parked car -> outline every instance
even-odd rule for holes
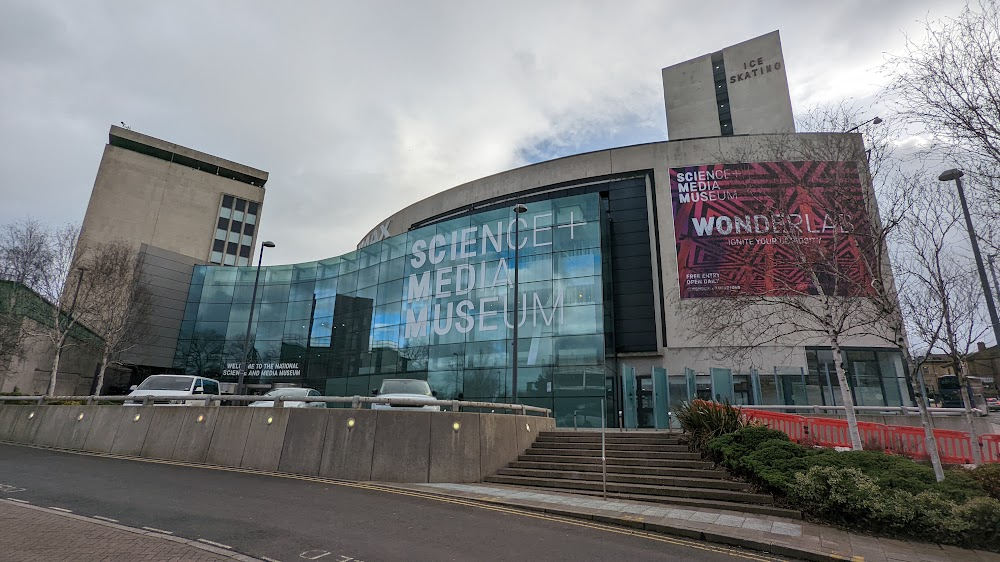
[[[1000,411],[1000,398],[991,397],[986,399],[987,405],[989,411]]]
[[[414,379],[384,379],[379,389],[373,389],[372,395],[384,398],[405,398],[417,403],[415,404],[372,404],[371,409],[376,410],[390,410],[394,409],[405,410],[441,411],[441,407],[437,405],[423,404],[420,403],[435,400],[437,393],[431,390],[426,380]]]
[[[248,405],[251,407],[274,407],[274,397],[281,397],[283,407],[294,408],[326,408],[326,402],[294,400],[306,396],[323,396],[318,391],[308,388],[278,388],[270,391],[263,395],[265,398],[270,396],[273,400],[262,400],[253,402]]]
[[[128,395],[133,400],[125,400],[124,405],[142,405],[145,397],[172,396],[193,396],[205,394],[212,395],[220,394],[220,385],[219,381],[202,377],[185,375],[158,374],[149,377],[140,384],[132,386]],[[153,398],[152,403],[156,405],[204,405],[204,400],[166,399],[159,399]]]

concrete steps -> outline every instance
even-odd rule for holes
[[[702,468],[656,467],[647,467],[620,465],[607,465],[608,474],[630,474],[654,476],[664,476],[723,479],[728,477],[728,473],[722,469]],[[520,460],[511,463],[508,468],[562,471],[589,472],[602,473],[601,463],[541,462]]]
[[[765,494],[755,494],[746,492],[697,487],[688,487],[621,483],[608,481],[607,488],[609,492],[690,498],[697,498],[738,503],[748,503],[769,505],[773,503],[773,497]],[[558,487],[563,489],[601,491],[603,485],[599,477],[595,480],[560,479],[545,477],[511,476],[496,475],[485,478],[487,482],[524,486]]]
[[[653,459],[613,457],[609,456],[607,462],[619,466],[633,466],[663,468],[711,469],[714,465],[710,462],[700,460],[680,459]],[[525,454],[519,455],[518,461],[539,462],[565,462],[583,464],[596,464],[600,467],[601,461],[599,453],[594,456],[570,456],[555,454],[540,454],[529,449]]]
[[[640,484],[673,487],[694,487],[719,490],[749,491],[751,488],[748,484],[726,479],[699,478],[687,476],[680,477],[674,476],[662,476],[627,474],[608,472],[606,476],[608,482],[627,484]],[[498,471],[496,475],[557,479],[597,481],[602,481],[603,476],[601,472],[584,472],[565,470],[551,470],[516,468],[505,468]]]
[[[688,452],[684,446],[685,451],[669,451],[617,450],[607,450],[606,457],[611,458],[636,458],[658,460],[701,460],[700,453]],[[529,450],[535,454],[555,456],[581,456],[585,457],[600,456],[601,450],[599,446],[595,448],[568,448],[550,447],[548,443],[534,444]]]
[[[750,485],[730,478],[727,472],[702,459],[700,454],[688,451],[683,435],[669,432],[612,432],[604,434],[604,448],[607,466],[606,481],[609,496],[640,501],[801,518],[801,513],[775,506],[773,496],[754,493]],[[603,494],[601,433],[596,431],[550,431],[541,433],[533,445],[505,468],[486,478],[486,482],[523,487],[557,490],[579,494]]]

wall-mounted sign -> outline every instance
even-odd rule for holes
[[[713,297],[740,294],[767,295],[814,295],[820,292],[816,285],[818,279],[824,294],[861,294],[870,290],[870,258],[864,250],[870,242],[870,226],[860,179],[855,162],[811,162],[770,162],[706,165],[670,169],[670,180],[681,298]]]

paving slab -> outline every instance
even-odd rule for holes
[[[1000,553],[868,536],[802,521],[774,516],[705,508],[678,509],[636,501],[616,499],[612,501],[560,491],[546,493],[498,484],[475,484],[430,483],[426,484],[397,484],[392,487],[497,504],[642,529],[646,531],[685,537],[741,547],[789,557],[818,561],[859,560],[863,557],[864,562],[886,562],[898,560],[910,560],[930,562],[964,560],[979,562],[993,561],[1000,562]]]

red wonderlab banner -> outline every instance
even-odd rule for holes
[[[870,291],[870,276],[862,258],[859,233],[868,232],[858,227],[869,224],[856,162],[770,162],[706,165],[670,169],[670,182],[681,298],[713,297],[739,295],[820,295],[812,279],[819,278],[823,294],[856,295]]]

